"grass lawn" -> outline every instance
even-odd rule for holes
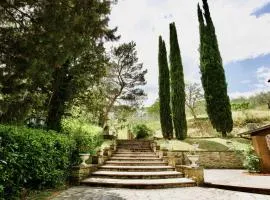
[[[245,149],[249,147],[251,143],[251,141],[246,139],[240,138],[232,138],[228,139],[218,138],[188,138],[183,141],[175,140],[168,140],[160,139],[162,140],[157,140],[157,142],[161,147],[162,148],[166,148],[170,150],[174,150],[189,151],[193,149],[192,143],[198,143],[199,145],[199,151],[226,151],[235,149],[236,150],[241,150]]]

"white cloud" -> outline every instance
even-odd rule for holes
[[[246,92],[234,92],[229,94],[230,97],[232,98],[245,97],[249,97],[256,94],[263,92],[265,92],[270,91],[270,83],[268,83],[268,81],[270,78],[270,67],[268,67],[262,66],[257,69],[256,74],[257,82],[252,85],[254,85],[254,89],[250,91]]]
[[[157,64],[158,44],[158,36],[162,35],[166,41],[167,49],[169,54],[169,23],[175,21],[178,32],[178,37],[180,45],[185,74],[185,79],[190,82],[194,81],[198,82],[200,76],[198,67],[199,59],[198,49],[199,45],[199,38],[197,16],[197,4],[198,0],[150,0],[119,0],[118,4],[112,10],[110,25],[113,27],[118,26],[119,33],[122,36],[120,42],[127,42],[133,40],[137,43],[138,56],[145,65],[148,70],[147,78],[148,82],[147,87],[152,89],[147,104],[152,103],[158,95],[158,68]],[[270,15],[266,14],[259,18],[251,15],[257,8],[270,1],[268,0],[209,0],[212,17],[215,24],[221,53],[225,64],[234,61],[255,57],[259,55],[270,53],[270,42],[269,38],[270,32]]]
[[[263,66],[258,68],[256,73],[259,85],[261,86],[259,87],[262,87],[266,89],[268,89],[270,86],[268,82],[268,81],[270,78],[270,67],[267,67]]]

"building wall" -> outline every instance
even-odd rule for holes
[[[199,161],[199,165],[205,168],[220,169],[242,169],[243,167],[243,160],[241,155],[239,155],[233,151],[219,151],[215,152],[211,151],[202,151],[197,153],[200,155]],[[173,152],[168,152],[168,158],[169,164],[174,165],[186,165],[190,163],[187,157],[185,156],[190,152],[186,151],[171,151]],[[172,158],[175,157],[175,159]]]
[[[266,138],[267,135],[270,134],[270,130],[268,129],[264,130],[262,130],[259,134],[252,136],[252,142],[255,150],[258,155],[261,159],[261,169],[263,173],[270,173],[270,150],[269,150]]]

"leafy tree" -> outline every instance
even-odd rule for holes
[[[215,28],[211,18],[208,4],[207,0],[203,0],[204,15],[199,5],[198,6],[198,18],[200,26],[200,61],[201,79],[204,90],[204,96],[205,96],[207,112],[210,120],[213,126],[218,132],[222,132],[222,136],[226,136],[227,133],[232,131],[233,125],[232,115],[231,111],[230,100],[227,94],[227,87],[225,75],[223,67],[222,60],[219,50],[217,38],[215,32]]]
[[[145,77],[147,70],[143,70],[143,64],[138,62],[137,52],[135,48],[136,48],[136,44],[133,42],[128,42],[120,45],[112,49],[110,59],[111,57],[110,63],[109,70],[108,74],[104,80],[105,85],[106,89],[106,103],[102,113],[100,116],[99,125],[103,127],[107,124],[108,119],[108,115],[111,110],[116,103],[127,104],[134,106],[136,106],[140,99],[146,95],[141,87],[146,84]]]
[[[202,89],[200,85],[197,83],[188,83],[185,88],[186,90],[186,105],[189,109],[191,113],[195,120],[197,119],[197,117],[196,108],[198,103],[203,97]]]
[[[171,73],[170,71],[171,79],[171,96],[172,112],[173,122],[176,138],[182,140],[186,138],[187,134],[187,126],[185,110],[185,91],[184,78],[182,62],[180,52],[175,24],[176,23],[171,23],[170,26],[170,65]]]
[[[160,102],[158,98],[152,105],[147,108],[147,112],[151,114],[159,114],[160,112]]]
[[[258,105],[267,105],[269,110],[270,108],[270,92],[262,92],[260,93],[255,95],[249,98],[252,103],[253,101],[253,104]]]
[[[30,96],[36,93],[45,95],[47,100],[43,107],[48,114],[47,123],[49,129],[60,130],[60,122],[68,103],[75,97],[80,94],[94,83],[93,79],[98,80],[104,73],[107,60],[104,57],[104,51],[103,43],[107,40],[114,40],[119,37],[114,36],[116,29],[108,29],[109,14],[113,1],[87,0],[82,1],[78,0],[60,0],[52,1],[42,0],[40,1],[7,1],[1,2],[0,6],[1,12],[1,39],[10,35],[9,42],[2,40],[1,45],[5,47],[7,51],[15,45],[11,41],[15,38],[19,45],[20,52],[15,52],[14,57],[3,56],[0,63],[4,70],[10,69],[10,75],[19,77],[18,80],[10,78],[20,87],[11,88],[7,94],[3,94],[4,97],[16,96],[19,88],[22,94]],[[30,98],[13,98],[13,103],[19,107],[21,100]],[[2,116],[9,116],[11,112],[7,108]],[[10,87],[7,81],[1,83],[1,87]],[[18,58],[25,60],[23,67]],[[15,34],[4,33],[10,30]],[[11,59],[13,65],[8,65]],[[21,85],[26,82],[28,85],[24,84],[23,89]],[[3,103],[7,103],[6,98]],[[32,105],[33,101],[28,104]]]
[[[170,100],[170,82],[169,69],[167,59],[167,54],[165,42],[163,41],[161,35],[159,38],[159,52],[158,56],[159,72],[159,96],[160,102],[159,100],[160,114],[160,120],[162,133],[164,138],[169,138],[169,139],[173,138],[173,129],[171,113]]]
[[[0,47],[1,50],[0,63],[0,122],[12,122],[10,121],[22,122],[29,113],[30,108],[31,109],[36,112],[42,108],[46,98],[46,92],[49,86],[50,76],[49,78],[50,70],[44,70],[44,64],[37,65],[35,56],[36,56],[34,47],[32,46],[33,42],[30,37],[30,36],[12,27],[0,26]],[[41,70],[44,73],[40,73]]]

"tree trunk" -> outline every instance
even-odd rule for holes
[[[103,127],[107,124],[109,112],[110,112],[115,102],[120,95],[121,95],[124,88],[125,87],[121,87],[120,91],[114,96],[108,105],[105,109],[105,111],[101,113],[100,117],[99,118],[99,123],[100,127],[105,128]]]
[[[192,116],[193,116],[195,121],[197,120],[197,116],[195,110],[192,108],[190,108]]]
[[[47,122],[47,129],[50,130],[54,130],[58,132],[61,131],[61,121],[64,114],[65,108],[65,104],[70,98],[70,86],[71,78],[72,77],[68,76],[68,72],[69,62],[67,62],[60,68],[56,68],[53,75],[53,91],[50,102],[49,103],[48,114],[46,122]]]
[[[225,138],[227,137],[227,134],[224,130],[222,133],[222,137]]]

